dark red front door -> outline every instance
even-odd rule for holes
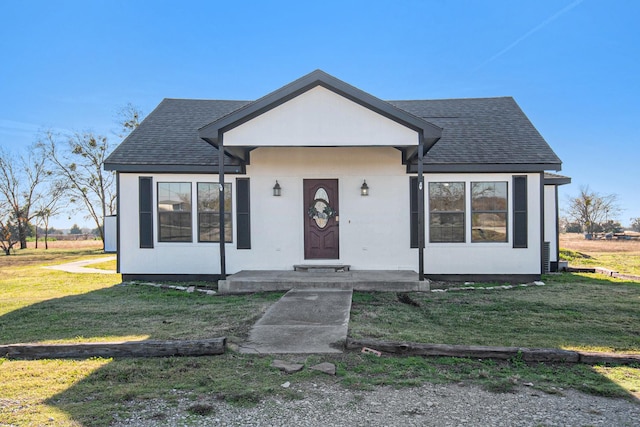
[[[305,259],[339,259],[339,235],[338,218],[339,210],[338,179],[305,179],[304,184],[304,211],[305,219],[304,223],[305,247]]]

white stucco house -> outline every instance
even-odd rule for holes
[[[558,215],[557,186],[570,182],[569,178],[548,172],[561,170],[561,161],[512,98],[383,101],[324,72],[317,70],[255,101],[165,99],[107,158],[104,167],[117,173],[118,199],[117,232],[118,269],[125,279],[219,279],[243,270],[293,270],[294,265],[349,265],[352,270],[413,270],[422,278],[461,280],[532,280],[558,265]]]

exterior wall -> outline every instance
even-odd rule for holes
[[[340,203],[340,259],[330,262],[349,264],[355,269],[417,269],[417,252],[409,248],[409,179],[401,162],[401,152],[393,148],[261,148],[253,151],[246,175],[240,176],[251,178],[251,249],[239,250],[235,247],[236,226],[235,221],[235,179],[238,175],[225,175],[225,181],[232,184],[234,242],[226,244],[227,273],[232,273],[245,269],[290,270],[294,264],[323,263],[304,259],[304,245],[303,224],[307,208],[303,204],[303,178],[338,179]],[[120,173],[120,235],[124,237],[121,241],[121,274],[216,274],[220,272],[218,243],[157,242],[157,182],[192,182],[194,189],[197,182],[217,182],[217,175],[175,174],[138,174]],[[152,176],[154,183],[154,249],[140,249],[138,241],[138,180],[139,176]],[[370,188],[370,196],[360,196],[360,187],[365,178]],[[282,187],[282,196],[274,197],[271,191],[277,179]],[[192,217],[194,236],[197,226],[195,213]],[[195,192],[192,201],[195,207]]]
[[[327,89],[318,86],[279,106],[225,133],[224,144],[228,146],[255,146],[259,147],[308,146],[418,146],[418,136],[416,132]]]
[[[243,270],[291,270],[294,264],[324,264],[328,260],[305,260],[303,226],[307,208],[303,204],[303,179],[338,179],[339,193],[340,259],[328,261],[333,264],[350,264],[353,269],[382,270],[418,270],[418,250],[410,248],[409,176],[401,162],[401,152],[391,147],[275,148],[256,148],[251,153],[251,164],[247,166],[247,175],[225,175],[225,181],[232,184],[233,210],[233,242],[226,244],[227,273],[231,274]],[[120,173],[120,272],[124,274],[210,275],[220,273],[219,243],[197,243],[196,182],[217,182],[217,174],[148,174]],[[541,257],[540,174],[528,174],[528,248],[514,250],[512,239],[512,174],[429,174],[425,175],[426,189],[430,181],[463,181],[467,183],[466,243],[429,243],[428,226],[428,206],[426,206],[425,273],[445,275],[484,274],[539,274]],[[507,181],[509,190],[508,243],[471,243],[469,187],[473,181]],[[192,223],[194,243],[158,242],[157,182],[192,182]],[[153,176],[154,249],[139,249],[138,180],[139,176]],[[236,249],[236,183],[236,177],[250,177],[251,211],[251,249]],[[272,189],[277,179],[282,188],[282,195],[274,198]],[[371,191],[365,198],[359,194],[364,179]]]
[[[450,181],[465,182],[466,196],[465,214],[466,226],[466,243],[429,243],[428,191],[424,191],[427,205],[425,212],[425,275],[504,275],[541,274],[541,259],[540,190],[540,174],[527,174],[528,222],[528,248],[513,248],[513,193],[512,174],[427,174],[425,178],[425,188],[428,189],[428,182],[445,182]],[[508,212],[507,227],[508,241],[504,243],[471,243],[470,199],[469,195],[471,182],[480,181],[506,181],[508,190]]]
[[[418,255],[410,249],[409,210],[409,179],[402,164],[400,151],[392,148],[262,148],[252,152],[251,165],[246,168],[251,178],[251,221],[252,251],[240,251],[236,254],[226,254],[231,269],[291,269],[293,264],[322,264],[328,261],[304,260],[304,247],[303,224],[308,207],[303,206],[303,178],[337,178],[339,189],[340,259],[330,262],[349,264],[355,269],[416,269]],[[282,197],[272,197],[272,188],[277,179],[282,188]],[[370,188],[370,196],[360,196],[360,188],[365,178]]]
[[[120,186],[119,190],[120,204],[119,220],[120,224],[119,236],[120,242],[120,272],[124,274],[212,274],[219,273],[219,243],[197,243],[197,237],[195,233],[197,229],[196,215],[192,215],[194,235],[194,242],[158,242],[157,187],[157,182],[192,182],[194,190],[196,182],[217,182],[217,175],[191,174],[142,174],[120,173]],[[154,247],[141,249],[139,245],[139,207],[138,180],[139,176],[153,176],[153,205],[154,209],[153,220],[154,225],[153,234]],[[226,182],[233,182],[234,178],[230,176]],[[195,202],[195,192],[192,188],[192,197]],[[235,184],[232,189],[235,193]]]
[[[558,235],[557,222],[556,189],[558,188],[554,185],[544,185],[544,200],[545,206],[544,210],[545,214],[544,225],[544,241],[550,243],[550,263],[557,263],[558,259],[558,246],[559,242],[557,241]]]

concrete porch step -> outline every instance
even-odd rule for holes
[[[309,274],[308,272],[292,271],[252,270],[238,272],[218,282],[218,292],[223,293],[246,293],[266,291],[287,291],[291,289],[337,289],[367,291],[405,292],[425,292],[430,290],[429,281],[419,281],[417,273],[412,271],[366,270]]]
[[[321,273],[349,272],[350,268],[350,265],[330,264],[332,265],[306,265],[294,265],[293,267],[296,272]]]

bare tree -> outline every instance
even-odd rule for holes
[[[122,127],[117,133],[116,131],[117,136],[123,139],[130,133],[139,126],[140,122],[142,121],[143,115],[142,111],[136,106],[135,107],[132,103],[128,103],[121,108],[117,114],[116,122]]]
[[[0,246],[6,255],[10,255],[15,244],[18,243],[18,237],[17,229],[13,220],[9,206],[9,204],[4,200],[0,198]]]
[[[590,190],[588,186],[584,186],[580,188],[580,192],[578,196],[570,198],[567,213],[570,218],[581,226],[584,232],[589,233],[594,233],[609,221],[617,217],[621,212],[617,199],[617,194],[612,194],[602,195],[594,191]]]
[[[640,217],[636,217],[634,218],[630,218],[631,224],[631,228],[633,231],[640,232]]]
[[[31,208],[43,197],[38,188],[50,175],[46,167],[46,157],[35,154],[33,150],[29,150],[29,154],[17,157],[10,155],[0,148],[0,194],[3,198],[11,219],[4,219],[5,226],[9,229],[8,224],[13,223],[17,231],[21,249],[25,249],[27,245],[26,240],[29,228],[29,223],[35,214]]]
[[[53,181],[46,192],[46,197],[42,198],[40,203],[35,207],[35,216],[42,221],[44,228],[44,235],[45,249],[48,249],[49,222],[51,217],[53,217],[62,212],[66,206],[63,205],[64,195],[67,191],[67,187],[62,181]],[[37,247],[37,235],[36,237],[36,249]],[[36,233],[37,231],[37,221],[36,223]]]
[[[76,133],[70,136],[57,135],[50,131],[43,135],[37,145],[46,158],[51,162],[54,173],[58,180],[63,183],[66,190],[66,194],[71,204],[76,206],[79,211],[85,211],[87,217],[92,219],[99,231],[99,236],[104,246],[104,235],[103,222],[104,218],[116,212],[116,201],[115,172],[103,170],[103,162],[112,150],[112,145],[107,137],[90,132]],[[138,108],[129,103],[119,111],[118,120],[121,130],[117,133],[119,137],[124,137],[139,125],[142,115]]]
[[[18,243],[17,234],[15,224],[10,217],[5,217],[5,219],[0,219],[0,247],[4,251],[5,255],[10,255],[12,250],[16,243]]]
[[[53,165],[53,169],[58,179],[65,183],[70,201],[83,207],[100,230],[100,237],[104,242],[104,232],[102,226],[103,217],[114,213],[116,208],[115,176],[113,172],[103,171],[102,165],[111,148],[107,137],[96,135],[90,132],[82,134],[78,133],[66,138],[47,132],[39,142],[38,146]]]

